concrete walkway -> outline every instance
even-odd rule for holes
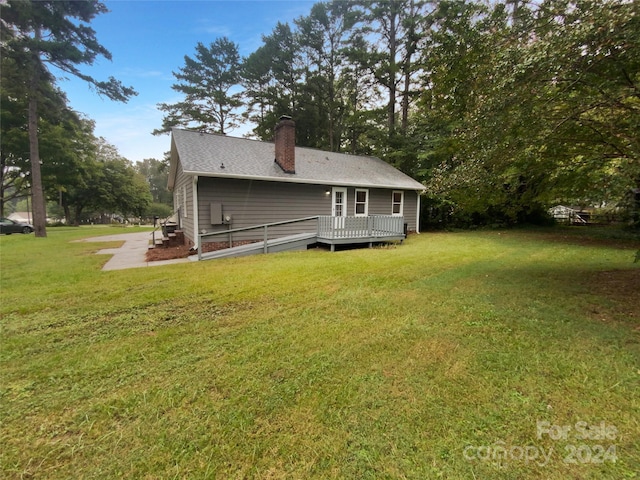
[[[124,244],[118,248],[112,248],[99,250],[96,254],[104,254],[113,255],[102,268],[103,271],[165,265],[177,263],[185,263],[189,261],[188,258],[161,261],[147,262],[145,257],[151,238],[151,232],[139,232],[137,233],[130,233],[110,235],[87,238],[80,241],[86,242],[101,242],[124,241]]]

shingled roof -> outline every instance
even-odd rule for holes
[[[302,147],[295,147],[295,173],[285,173],[279,165],[274,162],[275,148],[273,143],[215,134],[209,134],[174,128],[172,132],[171,165],[169,188],[173,188],[178,159],[185,174],[210,177],[249,179],[282,182],[397,189],[423,191],[423,185],[380,159],[374,157],[343,154]]]

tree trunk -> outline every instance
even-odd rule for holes
[[[71,211],[69,206],[65,204],[64,203],[63,208],[65,217],[65,221],[66,225],[72,225]]]
[[[79,206],[77,204],[75,210],[74,215],[73,226],[80,226],[80,219],[83,208],[83,206]]]
[[[395,127],[395,114],[396,92],[396,60],[397,46],[396,42],[397,18],[397,14],[395,10],[395,6],[391,4],[391,10],[389,20],[389,60],[388,83],[389,94],[388,113],[388,128],[390,137],[394,133]]]
[[[5,200],[5,184],[4,177],[5,175],[6,157],[3,150],[0,153],[0,216],[4,218]]]
[[[402,133],[405,135],[408,127],[409,99],[410,93],[410,81],[411,83],[409,67],[407,68],[404,74],[404,88],[402,100],[402,121],[401,125]],[[410,63],[410,60],[406,63]]]
[[[38,92],[40,61],[38,54],[34,52],[32,60],[32,69],[30,73],[29,103],[28,106],[28,122],[30,153],[32,201],[34,233],[36,237],[46,237],[46,206],[42,180],[38,138]],[[36,38],[40,39],[40,32],[36,29]]]
[[[640,175],[636,179],[636,188],[632,192],[632,216],[633,226],[640,229]]]
[[[329,146],[329,150],[332,152],[336,151],[335,147],[334,136],[335,136],[334,129],[334,113],[333,108],[335,107],[335,103],[333,91],[333,85],[331,84],[329,88],[330,89],[329,110],[328,118],[329,122],[328,128]]]
[[[336,55],[333,38],[330,38],[330,56],[329,65],[330,69],[329,80],[329,89],[328,116],[329,126],[328,124],[329,150],[332,152],[336,151],[335,146],[335,130],[334,119],[336,104],[335,82],[336,70],[334,63],[335,55]]]

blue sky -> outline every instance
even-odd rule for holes
[[[161,126],[162,114],[156,107],[159,102],[176,102],[181,97],[170,88],[174,81],[173,72],[184,66],[184,55],[194,56],[196,43],[201,42],[207,45],[218,37],[226,36],[239,45],[240,55],[247,56],[260,46],[262,34],[270,34],[278,21],[291,23],[293,19],[309,13],[315,1],[295,0],[117,0],[104,2],[111,12],[96,17],[91,24],[100,43],[113,54],[112,62],[100,57],[91,67],[84,67],[82,71],[100,80],[113,76],[137,90],[138,95],[125,104],[99,97],[86,83],[72,78],[60,79],[58,85],[67,94],[71,108],[96,121],[95,133],[117,147],[121,155],[134,162],[149,158],[161,159],[170,146],[169,135],[153,136],[150,131]],[[229,133],[239,137],[251,128],[246,126]]]

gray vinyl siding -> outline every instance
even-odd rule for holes
[[[326,187],[314,185],[245,180],[200,177],[198,182],[199,226],[200,231],[215,232],[301,218],[310,216],[331,214],[331,195],[325,195]],[[315,222],[308,222],[304,224],[293,224],[270,229],[270,238],[298,233],[315,231]],[[232,219],[231,225],[212,225],[210,214],[210,203],[221,203],[223,216],[230,215]],[[234,234],[234,240],[249,240],[262,239],[263,233],[260,229],[252,231]],[[211,241],[223,241],[225,236],[211,238]]]
[[[180,225],[186,236],[193,241],[194,232],[193,197],[193,177],[190,175],[185,175],[179,161],[178,163],[173,194],[174,206],[174,210],[180,210]],[[186,188],[186,207],[184,202],[185,198],[184,192]]]
[[[389,189],[369,189],[369,215],[392,215],[392,191],[403,191],[398,189],[393,190]],[[416,230],[417,197],[417,192],[404,190],[404,195],[403,212],[404,222],[408,224],[408,228],[411,232]],[[352,208],[355,206],[355,198],[349,193],[349,202],[353,203]],[[353,195],[355,195],[355,189],[353,189]]]
[[[331,186],[250,180],[198,177],[198,202],[199,218],[198,227],[201,232],[214,232],[319,215],[331,215],[332,195],[326,193],[332,190]],[[392,190],[369,188],[368,215],[392,215]],[[315,231],[316,226],[315,222],[307,222],[278,227],[269,230],[269,238],[299,233]],[[415,230],[416,206],[416,191],[404,191],[404,216],[410,230]],[[212,225],[210,214],[212,203],[222,203],[222,213],[232,217],[231,225]],[[261,240],[263,233],[260,229],[234,234],[234,240]],[[347,187],[347,216],[353,216],[355,211],[355,187]],[[212,237],[206,241],[222,241],[227,239],[222,235],[217,237]],[[187,236],[192,239],[192,228],[186,231]],[[193,218],[187,217],[186,221],[193,225]],[[192,196],[188,195],[190,202]]]

